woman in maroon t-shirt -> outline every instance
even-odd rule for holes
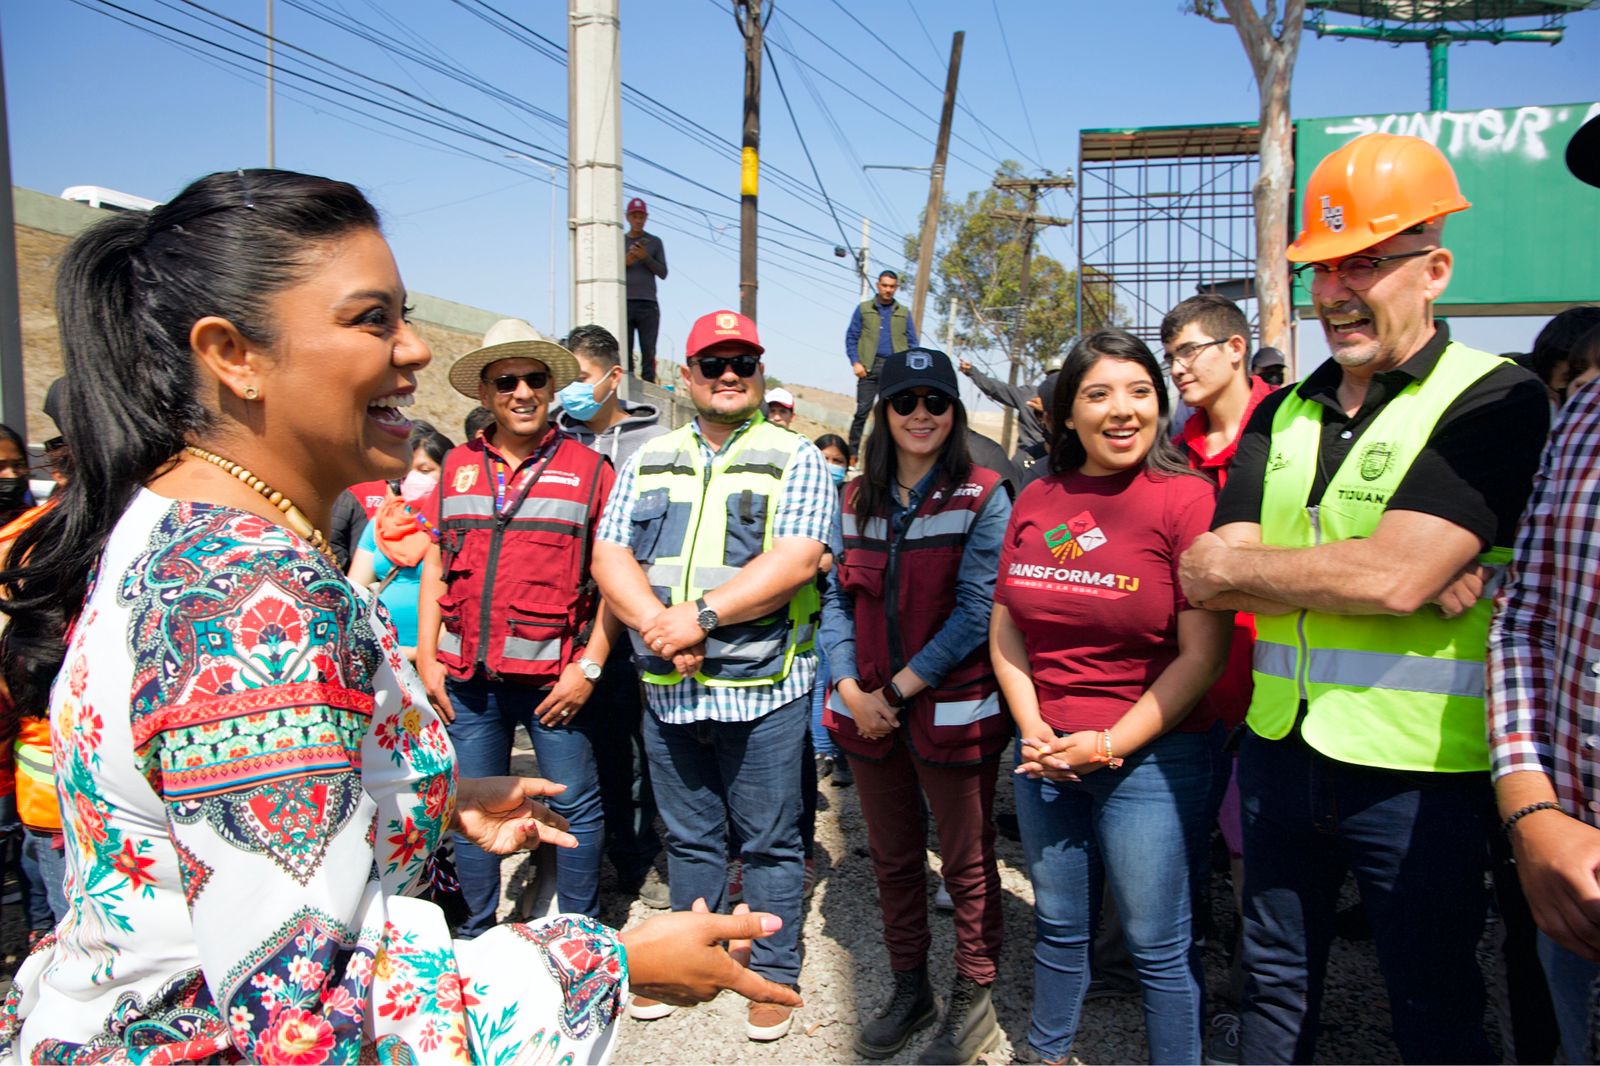
[[[1036,898],[1035,989],[1029,1044],[1042,1061],[1066,1061],[1078,1026],[1102,877],[1116,899],[1129,949],[1143,983],[1147,1033],[1152,1062],[1199,1062],[1203,983],[1190,929],[1189,864],[1204,838],[1211,760],[1205,734],[1212,722],[1196,704],[1221,672],[1228,650],[1231,616],[1188,607],[1175,577],[1178,557],[1211,522],[1215,491],[1210,481],[1193,473],[1170,440],[1168,402],[1157,361],[1141,340],[1114,328],[1082,338],[1067,357],[1053,401],[1052,475],[1032,484],[1018,497],[1003,544],[989,644],[996,674],[1019,730],[1016,789],[1019,821]]]

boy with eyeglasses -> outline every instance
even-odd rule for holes
[[[736,826],[743,866],[743,898],[753,909],[781,916],[784,929],[754,945],[750,969],[776,982],[795,985],[801,969],[797,942],[804,871],[799,823],[820,602],[815,579],[838,499],[825,460],[810,440],[770,424],[763,412],[762,348],[753,322],[729,310],[700,317],[690,332],[681,383],[699,415],[687,424],[644,445],[623,468],[598,530],[593,569],[609,607],[629,630],[647,697],[644,737],[655,797],[665,824],[673,910],[690,910],[698,898],[716,912],[725,903],[727,819]],[[792,1008],[752,1003],[745,1032],[752,1041],[777,1040],[791,1028]],[[636,999],[628,1011],[636,1019],[660,1018],[671,1011],[670,1005]]]

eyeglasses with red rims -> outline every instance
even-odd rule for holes
[[[908,391],[897,394],[888,401],[891,408],[901,416],[910,416],[920,404],[932,417],[939,417],[949,411],[954,402],[949,396],[938,392],[917,393]]]
[[[706,381],[714,381],[721,378],[730,366],[739,378],[749,378],[755,374],[761,359],[755,354],[745,353],[733,356],[701,356],[689,361]]]
[[[1320,262],[1300,264],[1290,269],[1298,281],[1309,287],[1315,280],[1323,279],[1332,274],[1337,274],[1345,287],[1353,291],[1363,291],[1371,287],[1377,279],[1380,267],[1385,263],[1424,256],[1438,248],[1429,248],[1421,250],[1384,256],[1352,255],[1335,264]]]
[[[520,374],[510,373],[498,375],[488,380],[498,394],[507,395],[515,392],[519,383],[525,383],[534,391],[542,390],[550,381],[549,371],[534,371]]]

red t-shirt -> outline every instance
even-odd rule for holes
[[[1189,608],[1176,577],[1179,555],[1211,525],[1216,488],[1204,477],[1152,475],[1141,469],[1109,476],[1053,475],[1030,484],[1016,500],[1002,548],[995,600],[1007,608],[1024,637],[1043,718],[1053,728],[1067,732],[1113,726],[1177,656],[1177,614]],[[1213,717],[1203,701],[1177,728],[1184,731],[1200,731],[1210,727]]]

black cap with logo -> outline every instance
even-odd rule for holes
[[[939,350],[917,347],[893,354],[879,364],[879,398],[887,400],[900,393],[919,387],[926,387],[958,400],[960,396],[956,370],[948,356]]]

